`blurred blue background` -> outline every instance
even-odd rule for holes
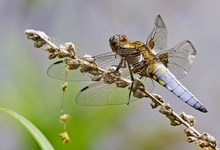
[[[163,18],[168,30],[168,48],[173,47],[184,40],[190,40],[194,45],[198,53],[191,72],[180,81],[207,107],[209,112],[205,114],[198,112],[179,100],[164,88],[157,84],[153,92],[162,95],[173,107],[178,113],[183,111],[196,117],[197,121],[196,128],[202,132],[206,131],[211,134],[218,140],[220,139],[219,120],[220,113],[219,90],[220,79],[217,77],[220,73],[219,64],[220,48],[220,1],[192,0],[179,1],[171,0],[113,0],[109,1],[93,0],[47,0],[43,1],[27,0],[15,0],[11,1],[0,0],[0,36],[0,106],[11,109],[23,115],[35,124],[48,138],[56,149],[109,150],[147,150],[174,150],[197,149],[195,145],[186,143],[184,138],[183,127],[170,127],[168,119],[149,107],[150,100],[139,100],[130,105],[99,107],[81,107],[76,105],[74,101],[75,94],[84,86],[79,83],[71,83],[65,98],[65,110],[72,115],[71,121],[66,125],[71,138],[71,143],[63,145],[58,136],[63,127],[59,124],[60,100],[62,95],[61,88],[63,82],[49,78],[46,73],[48,66],[54,62],[47,59],[47,54],[41,49],[34,48],[31,41],[27,40],[23,31],[28,28],[40,30],[64,42],[71,41],[76,45],[78,55],[88,54],[94,55],[111,51],[108,42],[109,37],[115,34],[125,34],[131,39],[144,41],[153,29],[155,17],[160,14]],[[40,149],[28,132],[17,122],[10,117],[0,113],[0,150],[29,149]]]

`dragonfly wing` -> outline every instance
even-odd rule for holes
[[[116,84],[107,84],[103,81],[100,81],[89,85],[84,88],[77,94],[76,99],[76,103],[80,105],[93,106],[110,105],[127,103],[128,101],[129,92],[127,88],[118,88],[116,86]],[[119,89],[117,90],[115,89]]]
[[[95,61],[98,66],[99,67],[103,69],[106,69],[107,67],[114,66],[118,66],[119,62],[120,64],[121,58],[121,57],[114,52],[107,52],[109,53],[105,53],[95,56],[94,57]]]
[[[148,90],[146,91],[151,92],[154,88],[155,87],[154,83],[152,79],[148,77],[143,77],[138,74],[133,74],[134,78],[137,79],[141,80],[141,81],[144,85],[145,86],[145,90]],[[122,73],[124,78],[125,78],[129,80],[131,80],[131,78],[129,70],[126,68],[121,68]]]
[[[66,69],[66,65],[65,60],[61,60],[61,61],[56,62],[49,67],[47,71],[48,76],[49,76],[56,79],[70,81],[91,81],[91,75],[88,73],[81,73],[79,69],[81,68],[70,70]],[[95,59],[95,62],[100,68],[105,69],[110,66],[114,65],[118,65],[121,59],[120,56],[116,55],[114,52],[111,52],[107,53],[101,54],[93,57],[91,57]],[[82,58],[80,59],[84,59],[86,58]],[[69,60],[71,60],[70,58]]]
[[[167,47],[167,30],[163,20],[161,16],[159,15],[158,15],[155,20],[155,26],[153,30],[149,36],[147,40],[147,46],[154,51],[156,52],[154,53],[160,53],[161,51],[166,49]]]
[[[159,54],[158,55],[160,59],[163,63],[177,78],[181,78],[185,76],[190,70],[195,57],[197,53],[194,47],[190,41],[183,41],[172,49],[168,50],[165,51]]]
[[[65,62],[65,60],[60,60],[62,61],[58,61],[53,64],[48,68],[47,73],[49,77],[56,79],[68,81],[89,81],[89,80],[91,81],[90,75],[85,73],[81,73],[79,69],[69,70],[66,68],[67,66]]]
[[[143,80],[141,77],[141,81],[144,83],[145,89],[146,90],[149,92],[151,92],[154,88],[155,87],[154,83],[152,79],[147,77],[143,77]]]
[[[103,81],[99,81],[95,83],[93,83],[85,87],[77,94],[76,99],[76,103],[80,105],[89,106],[93,106],[112,105],[126,104],[129,102],[127,101],[132,102],[140,98],[138,98],[131,95],[130,100],[129,97],[130,89],[127,87],[123,88],[117,87],[115,83],[111,84],[108,84]],[[147,80],[151,78],[147,78],[145,84],[148,84],[148,89],[152,90],[154,86],[154,84],[152,80]]]

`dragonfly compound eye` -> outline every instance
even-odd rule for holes
[[[112,49],[114,51],[118,49],[120,42],[120,40],[118,36],[119,35],[115,35],[109,39],[109,42],[110,46]]]
[[[128,40],[128,38],[124,35],[118,35],[120,43],[121,42],[127,42]]]

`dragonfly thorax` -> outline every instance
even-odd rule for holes
[[[139,55],[128,57],[126,59],[127,62],[133,66],[134,65],[138,63],[141,63],[143,61],[143,57],[140,53]]]

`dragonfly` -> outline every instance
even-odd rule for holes
[[[116,34],[109,39],[109,44],[113,52],[109,52],[95,56],[93,58],[98,66],[105,69],[109,66],[115,66],[115,72],[121,71],[126,79],[133,81],[137,78],[143,82],[146,90],[150,92],[154,89],[154,80],[166,88],[180,99],[192,107],[202,112],[207,112],[207,110],[195,96],[177,80],[188,74],[192,66],[195,57],[197,53],[194,47],[190,41],[184,41],[171,49],[167,49],[167,29],[161,16],[158,15],[155,20],[155,25],[153,30],[147,38],[146,43],[138,41],[129,40],[126,35]],[[131,94],[133,83],[131,81],[130,90],[127,88],[120,88],[113,84],[107,84],[102,80],[100,80],[88,85],[79,91],[75,99],[77,104],[82,105],[91,106],[110,105],[127,104],[138,99]],[[78,70],[70,70],[67,76],[65,68],[66,64],[64,60],[56,62],[49,67],[47,72],[50,77],[62,80],[73,81],[81,81],[92,80],[86,75],[82,75]]]

